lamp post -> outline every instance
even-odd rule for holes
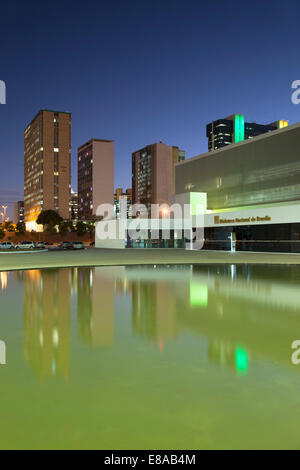
[[[3,212],[1,212],[2,220],[2,222],[5,222],[7,220],[6,217],[6,211],[8,206],[6,206],[2,205]]]

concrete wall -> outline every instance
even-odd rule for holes
[[[95,228],[95,248],[104,248],[125,249],[126,235],[123,225],[121,225],[119,219],[114,219],[109,221],[101,221],[96,223]],[[102,233],[107,232],[109,228],[111,232],[111,236],[108,238],[104,238]]]
[[[102,204],[114,204],[114,141],[99,141],[95,140],[93,143],[93,214],[95,215],[98,206]]]
[[[172,195],[173,166],[173,148],[161,143],[155,145],[154,171],[153,186],[153,195],[154,193],[153,203],[158,204],[168,203]]]

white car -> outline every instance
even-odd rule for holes
[[[31,241],[24,241],[19,243],[14,247],[17,249],[32,249],[36,248],[36,246],[35,242]]]
[[[43,242],[37,242],[36,247],[36,248],[43,249],[45,248],[45,243]]]
[[[83,242],[79,241],[76,241],[72,243],[73,250],[74,249],[84,249],[84,245]]]
[[[15,247],[13,243],[11,242],[3,242],[1,243],[0,244],[0,249],[6,250],[7,249],[14,249]]]

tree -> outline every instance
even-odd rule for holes
[[[89,232],[90,238],[91,240],[93,237],[94,232],[95,234],[95,222],[92,221],[87,224],[87,231]]]
[[[81,221],[78,221],[76,228],[76,231],[79,236],[83,236],[87,231],[87,227],[85,223]]]
[[[69,226],[69,231],[72,232],[76,232],[76,227],[73,222],[73,220],[69,220],[68,222]]]
[[[15,226],[12,221],[6,221],[4,224],[4,229],[9,232],[14,232],[15,230]]]
[[[26,228],[25,223],[21,222],[20,222],[16,224],[16,232],[20,234],[24,234],[26,232]]]
[[[49,224],[47,225],[46,226],[45,231],[50,234],[56,234],[57,232],[56,226],[52,225],[53,224]]]
[[[70,225],[68,221],[62,221],[59,225],[59,233],[62,235],[64,235],[70,231]]]
[[[39,225],[43,225],[46,230],[53,233],[55,231],[54,227],[60,224],[63,220],[61,216],[55,211],[51,210],[45,210],[40,213],[37,219],[36,223]]]

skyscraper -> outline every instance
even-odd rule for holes
[[[261,124],[245,122],[245,119],[243,115],[235,114],[226,118],[217,120],[210,123],[206,126],[206,135],[208,139],[208,149],[209,151],[218,149],[230,144],[235,143],[281,128],[286,127],[289,122],[282,120],[267,124]]]
[[[47,110],[41,110],[26,128],[24,132],[24,212],[27,229],[36,229],[36,218],[42,210],[56,210],[64,220],[69,218],[69,208],[71,173],[71,114],[66,112],[53,111]]]
[[[113,209],[114,197],[114,141],[110,140],[92,139],[78,148],[78,218],[82,220],[89,220],[96,215],[97,208],[102,204],[111,204]]]
[[[114,195],[114,208],[116,217],[119,217],[120,213],[120,202],[121,198],[127,198],[127,216],[131,218],[132,206],[132,190],[131,188],[127,188],[125,193],[123,192],[123,188],[116,188]]]
[[[45,271],[31,270],[27,270],[22,274],[24,286],[23,323],[23,346],[25,359],[42,381],[55,376],[63,377],[67,382],[69,378],[70,363],[71,319],[71,305],[70,301],[71,293],[71,273],[69,269],[54,269]]]
[[[175,191],[175,172],[174,168],[176,163],[185,159],[185,152],[174,146],[169,146],[161,142],[146,146],[142,149],[132,153],[132,192],[133,204],[144,204],[149,210],[152,204],[158,204],[169,203],[171,197]]]
[[[16,224],[25,222],[24,221],[24,201],[19,201],[15,203],[14,204],[14,223]]]
[[[71,188],[70,199],[70,218],[71,220],[76,221],[78,220],[78,193],[74,192]]]

